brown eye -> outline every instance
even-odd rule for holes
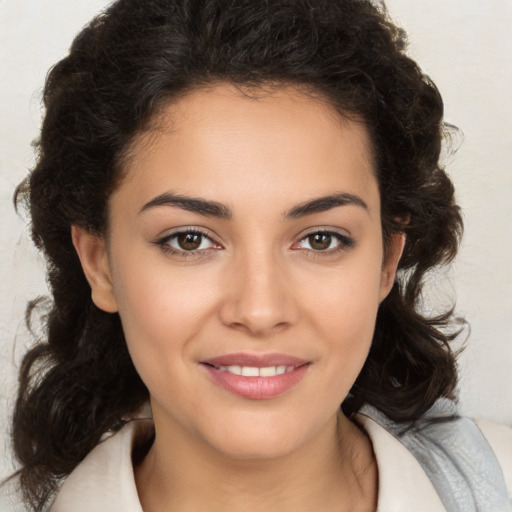
[[[333,241],[333,236],[328,233],[316,233],[307,237],[308,242],[310,246],[313,250],[322,251],[326,250],[330,248]]]
[[[327,255],[335,253],[342,250],[349,249],[354,246],[354,240],[347,236],[337,232],[331,231],[316,231],[307,235],[296,244],[293,247],[297,249],[305,250],[313,254],[325,253]]]
[[[200,253],[206,250],[213,249],[218,249],[219,247],[209,236],[199,231],[188,230],[177,232],[158,241],[157,245],[161,246],[164,250],[181,254],[186,253]]]
[[[179,248],[185,251],[193,251],[198,249],[201,245],[203,239],[203,235],[199,233],[194,233],[188,232],[190,233],[181,233],[176,236],[176,241]]]

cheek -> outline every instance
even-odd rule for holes
[[[127,345],[135,365],[142,378],[146,381],[149,375],[175,375],[180,371],[179,365],[190,348],[191,342],[203,326],[213,306],[215,293],[213,287],[198,286],[208,280],[200,271],[192,272],[188,269],[174,269],[162,262],[162,258],[147,259],[142,266],[131,260],[119,261],[114,278],[114,288]]]
[[[323,324],[330,325],[333,331],[355,336],[369,330],[372,332],[379,301],[381,278],[381,260],[378,251],[374,254],[357,254],[344,265],[334,271],[329,271],[322,275],[317,275],[309,281],[314,284],[309,288],[308,301],[312,310],[316,311]]]
[[[214,291],[212,286],[206,286],[206,282],[211,284],[206,267],[202,269],[187,267],[178,268],[169,264],[164,257],[155,250],[155,254],[144,251],[142,255],[119,260],[114,275],[114,289],[121,316],[126,329],[131,331],[142,330],[156,334],[161,330],[166,333],[181,329],[183,325],[189,323],[193,324],[202,314],[203,310],[209,307],[214,297]]]
[[[379,302],[380,276],[380,260],[378,255],[366,258],[362,255],[350,265],[317,282],[308,298],[315,335],[324,340],[329,352],[329,357],[323,360],[322,364],[329,369],[329,386],[344,392],[348,392],[364,364],[372,342]]]
[[[192,402],[196,383],[190,379],[190,369],[186,362],[190,359],[189,355],[191,342],[200,328],[197,300],[193,300],[193,295],[186,286],[183,293],[177,293],[175,287],[170,285],[165,279],[153,279],[149,276],[143,280],[137,280],[131,276],[130,282],[123,284],[123,296],[120,302],[119,310],[128,349],[135,368],[148,389],[151,396],[161,402],[169,401],[179,403],[181,398]]]
[[[372,341],[378,307],[378,302],[373,286],[370,291],[359,288],[346,287],[342,293],[333,292],[330,296],[325,295],[322,302],[318,302],[321,313],[318,324],[326,339],[330,339],[330,348],[340,364],[351,364],[352,359],[356,365],[364,362]]]

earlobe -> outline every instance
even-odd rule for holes
[[[97,307],[106,312],[113,313],[118,311],[117,302],[115,298],[109,261],[104,239],[79,226],[73,225],[71,228],[72,241],[81,263],[85,276],[91,287],[91,296],[94,303]]]
[[[381,275],[381,281],[379,302],[382,302],[386,297],[390,291],[394,283],[399,262],[405,245],[406,237],[405,233],[393,233],[387,245]]]

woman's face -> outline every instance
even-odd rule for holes
[[[381,227],[379,193],[372,162],[368,133],[363,125],[341,118],[329,105],[291,89],[276,90],[252,99],[227,84],[193,92],[164,110],[155,129],[139,138],[126,165],[126,178],[111,197],[106,248],[90,236],[87,251],[87,235],[75,229],[75,242],[87,272],[96,304],[107,311],[119,311],[131,357],[150,394],[157,429],[234,457],[273,457],[291,452],[300,445],[314,440],[332,421],[364,364],[370,347],[378,305],[390,289],[403,239],[395,235],[384,257]]]

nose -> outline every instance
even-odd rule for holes
[[[220,317],[222,322],[231,328],[245,332],[254,337],[264,337],[283,330],[295,323],[298,317],[297,305],[294,300],[286,262],[275,255],[260,252],[239,258],[230,265],[225,281],[224,298],[220,310]]]

